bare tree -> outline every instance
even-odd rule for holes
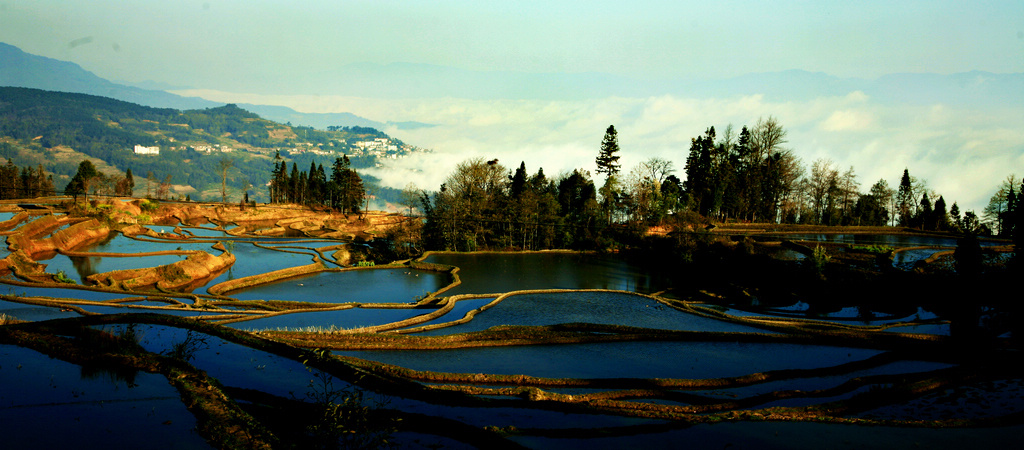
[[[152,171],[148,171],[146,179],[147,185],[147,189],[146,198],[152,198],[153,188],[156,183],[157,185],[157,179],[155,175]]]
[[[408,215],[413,215],[413,210],[418,204],[421,198],[421,191],[415,184],[411,182],[406,185],[401,194],[401,200],[402,204],[408,207]]]
[[[838,185],[841,197],[840,201],[842,213],[844,217],[849,217],[859,194],[860,185],[857,179],[853,166],[851,165],[848,170],[841,175],[838,181]]]
[[[759,119],[751,132],[751,139],[750,148],[753,155],[758,160],[766,160],[774,153],[782,150],[781,145],[787,143],[786,138],[787,132],[774,117],[770,116],[766,119]]]
[[[172,176],[171,174],[168,174],[164,180],[164,181],[160,183],[157,189],[156,195],[158,199],[164,199],[168,197],[170,192]]]
[[[896,217],[895,190],[889,187],[887,182],[882,178],[872,186],[869,192],[877,201],[879,205],[884,205],[888,218],[891,222],[892,225],[896,225],[894,221]]]
[[[828,159],[818,159],[812,164],[810,174],[806,181],[807,190],[807,194],[813,209],[815,223],[824,223],[827,215],[827,211],[833,202],[832,195],[837,187],[838,171],[832,161]]]
[[[990,201],[982,211],[982,222],[987,225],[997,233],[1002,235],[1004,226],[1003,221],[1006,212],[1008,208],[1008,194],[1011,190],[1015,190],[1020,183],[1016,175],[1010,174],[1002,182],[997,190],[990,199]]]
[[[659,186],[667,177],[675,172],[672,161],[667,160],[657,157],[652,157],[641,163],[636,169],[641,177],[646,177],[656,182]]]
[[[222,158],[219,163],[220,163],[221,172],[222,178],[222,186],[221,190],[222,196],[222,203],[227,203],[226,198],[226,183],[227,173],[228,169],[233,166],[233,160],[226,158]]]

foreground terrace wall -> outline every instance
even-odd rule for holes
[[[261,274],[238,278],[220,283],[207,289],[207,292],[213,295],[223,295],[228,292],[250,287],[274,282],[296,277],[318,273],[326,269],[322,262],[317,258],[313,264],[302,266],[288,268]]]
[[[94,219],[89,219],[59,230],[47,238],[38,238],[74,220],[63,216],[45,216],[25,225],[7,238],[8,246],[11,252],[0,264],[0,270],[14,270],[19,277],[36,281],[52,281],[43,271],[45,266],[35,262],[42,255],[75,250],[106,239],[111,231],[109,227]]]
[[[188,292],[200,281],[204,281],[216,276],[234,264],[236,258],[233,254],[225,252],[218,256],[201,251],[197,251],[190,254],[186,260],[180,261],[167,265],[149,268],[121,270],[90,275],[83,281],[88,284],[112,287],[130,291],[154,287],[159,290],[177,292]]]

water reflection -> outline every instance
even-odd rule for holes
[[[148,449],[211,448],[195,431],[196,419],[183,404],[178,393],[162,375],[137,372],[133,374],[118,370],[80,367],[25,348],[0,344],[0,422],[4,431],[3,448],[63,448],[90,449],[137,448],[143,442]]]
[[[417,298],[435,291],[448,284],[448,274],[410,269],[382,269],[356,270],[336,272],[329,271],[258,286],[240,291],[228,293],[232,297],[242,300],[268,299],[324,303],[408,303],[415,302]]]
[[[642,269],[616,256],[584,253],[539,252],[535,253],[484,253],[472,254],[440,253],[429,256],[426,262],[459,266],[462,284],[445,294],[476,293],[497,293],[529,289],[598,289],[621,290],[649,293],[665,289],[667,285],[648,270]]]

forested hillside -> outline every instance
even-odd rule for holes
[[[240,198],[242,189],[251,186],[250,199],[267,200],[266,185],[274,168],[273,156],[278,153],[288,161],[304,167],[313,163],[329,165],[345,154],[355,169],[373,166],[379,156],[404,153],[417,150],[372,128],[352,127],[333,127],[325,131],[276,123],[232,105],[199,110],[153,108],[91,95],[55,92],[24,88],[0,87],[0,157],[9,159],[19,166],[42,166],[54,175],[56,187],[60,191],[75,172],[83,159],[90,158],[101,172],[123,173],[129,168],[141,180],[134,185],[143,187],[145,178],[165,179],[171,177],[172,195],[189,195],[193,198],[220,199],[221,165],[224,160],[232,162],[228,174],[229,198]],[[133,150],[136,145],[159,148],[159,154],[136,154]]]

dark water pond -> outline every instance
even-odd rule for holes
[[[125,253],[132,254],[174,250],[199,250],[208,251],[215,254],[220,252],[211,249],[213,244],[209,242],[193,242],[186,240],[173,240],[161,241],[146,237],[137,239],[125,236],[119,233],[114,233],[108,239],[99,243],[77,250],[83,252]]]
[[[164,354],[168,353],[174,345],[190,339],[193,343],[190,362],[196,367],[205,371],[224,385],[252,389],[286,398],[304,398],[311,374],[300,362],[223,340],[217,337],[173,327],[138,325],[135,329],[140,343],[147,351]],[[118,325],[104,328],[109,332],[117,333],[123,330],[126,326]],[[344,381],[336,380],[340,387],[348,386]]]
[[[422,352],[410,351],[339,351],[334,353],[392,364],[418,370],[464,373],[521,374],[543,377],[570,378],[605,378],[626,377],[649,378],[712,378],[736,376],[770,370],[824,367],[862,359],[880,353],[874,350],[780,344],[761,344],[706,342],[614,342],[550,346],[493,347]]]
[[[685,448],[706,449],[818,449],[825,448],[858,450],[868,448],[924,448],[937,449],[990,448],[1017,448],[1024,426],[996,427],[983,430],[947,428],[943,429],[926,429],[897,427],[775,422],[733,423],[724,422],[713,424],[704,424],[682,429],[617,437],[600,437],[571,440],[572,444],[591,449],[656,448],[669,448],[685,443]],[[527,448],[545,449],[564,449],[568,442],[564,439],[520,436],[512,439]]]
[[[604,255],[573,253],[539,253],[498,253],[464,254],[448,253],[434,254],[427,258],[426,262],[459,266],[462,284],[445,294],[470,293],[497,293],[528,289],[603,289],[635,291],[648,293],[663,290],[667,286],[649,272],[612,255]]]
[[[647,341],[420,351],[346,351],[339,354],[396,364],[410,369],[468,373],[523,374],[546,377],[601,378],[717,378],[772,370],[824,367],[860,360],[880,353],[875,350],[802,345]],[[919,443],[943,448],[973,442],[1004,444],[1024,427],[953,430],[839,426],[834,424],[744,423],[704,425],[669,431],[642,431],[626,437],[610,437],[596,432],[580,438],[559,439],[530,436],[512,437],[515,442],[535,448],[567,447],[614,448],[639,445],[715,447],[798,448],[833,443],[840,448]],[[89,414],[87,431],[73,428],[72,433],[102,442],[105,448],[133,446],[102,437],[97,430],[123,430],[126,423],[161,441],[156,448],[194,448],[194,421],[164,418],[164,402],[183,408],[176,392],[152,391],[142,412],[135,397],[115,397],[131,387],[109,377],[99,381],[117,387],[102,410],[54,395],[48,381],[51,374],[33,373],[30,381],[8,372],[12,360],[37,361],[0,345],[0,419],[20,426],[19,412],[37,408],[44,413],[26,415],[37,423],[68,423]],[[463,293],[496,293],[527,289],[609,289],[656,293],[666,286],[642,268],[612,256],[569,253],[532,253],[528,254],[438,254],[427,261],[460,266],[461,285],[443,295]],[[644,297],[613,293],[556,293],[512,296],[463,325],[424,333],[440,335],[480,330],[499,325],[542,325],[583,322],[676,330],[761,332],[754,328],[704,318],[668,308]],[[301,363],[208,336],[169,327],[143,326],[138,329],[142,345],[151,351],[164,352],[186,339],[202,339],[191,362],[227,386],[249,388],[287,398],[305,398],[311,376]],[[449,283],[446,274],[398,269],[378,269],[340,272],[325,272],[228,294],[242,300],[287,300],[326,303],[408,303]],[[592,429],[636,425],[657,425],[662,421],[537,410],[527,407],[475,408],[438,405],[405,398],[391,398],[390,406],[405,411],[449,418],[473,425]],[[390,323],[433,312],[429,309],[353,309],[284,314],[225,325],[242,329],[345,329]],[[238,256],[235,266],[210,283],[313,263],[312,253],[281,252],[252,245],[321,247],[338,243],[275,238],[271,240],[232,240],[228,247]],[[745,397],[773,391],[821,389],[838,386],[853,377],[935,370],[945,365],[916,361],[902,361],[835,377],[802,378],[700,393],[719,398]],[[926,319],[929,312],[887,315],[846,308],[813,317],[820,320],[873,325],[911,319]],[[95,251],[126,253],[172,249],[176,247],[209,249],[211,244],[184,241],[142,242],[117,236]],[[0,301],[0,313],[30,320],[78,316],[73,312]],[[12,293],[103,300],[125,296],[55,288],[25,288],[10,286]],[[405,448],[444,442],[457,448],[463,445],[431,435],[400,433],[398,441]],[[70,377],[56,382],[87,393],[99,389],[83,382],[77,365],[57,367]],[[459,301],[451,312],[431,323],[454,321],[492,299]],[[754,312],[728,311],[737,314],[809,317],[814,314],[800,305]],[[890,331],[948,333],[948,326],[940,324],[898,328]],[[153,311],[107,305],[82,307],[100,313]],[[159,424],[171,419],[173,436],[146,423],[152,410]],[[138,385],[170,387],[159,375],[151,379],[137,374]],[[794,406],[825,401],[819,398],[787,400],[776,405]],[[8,397],[26,396],[22,403],[49,405],[5,407]],[[186,315],[234,313],[229,312],[178,310],[169,313]],[[53,447],[54,441],[15,441],[36,447]],[[218,234],[215,230],[190,228],[192,232]],[[101,258],[103,264],[122,258]],[[124,258],[143,262],[150,258]]]
[[[137,294],[123,294],[111,293],[77,289],[65,289],[49,287],[28,287],[17,285],[10,285],[0,284],[0,293],[11,295],[41,297],[68,298],[97,301],[114,300],[129,297],[135,297],[140,296]]]
[[[805,234],[783,234],[775,236],[768,235],[758,236],[758,238],[768,238],[825,242],[842,243],[867,246],[878,245],[889,246],[897,248],[923,246],[957,247],[957,238],[948,237],[911,235],[850,234],[841,234],[807,233]],[[982,239],[978,242],[983,246],[1005,245],[1005,242]]]
[[[38,321],[61,318],[79,317],[78,313],[71,311],[62,311],[56,308],[19,303],[0,300],[0,313],[13,318],[30,321]]]
[[[309,254],[282,252],[269,249],[260,248],[252,245],[236,243],[231,251],[236,255],[236,261],[232,267],[214,279],[207,283],[206,288],[225,281],[287,268],[312,264],[314,256]]]
[[[312,275],[289,279],[230,293],[232,297],[243,300],[282,300],[327,303],[414,303],[418,297],[435,291],[448,284],[449,274],[427,271],[382,268],[379,269],[351,270],[339,272],[322,272]]]
[[[475,309],[480,308],[494,300],[493,298],[487,298],[483,299],[470,299],[458,301],[448,313],[431,321],[426,322],[407,328],[412,328],[443,323],[450,322],[464,318],[467,313]],[[437,334],[447,334],[441,330],[436,333],[432,332],[425,332],[424,335]]]
[[[76,448],[91,449],[136,448],[143,442],[146,448],[169,449],[211,448],[195,431],[196,419],[183,405],[178,393],[163,376],[140,372],[116,373],[96,369],[92,370],[51,358],[35,351],[14,346],[0,345],[0,426],[4,429],[3,448]]]
[[[385,309],[363,308],[352,308],[348,309],[310,312],[303,312],[283,314],[226,324],[230,327],[244,330],[281,329],[297,330],[310,329],[311,331],[337,329],[350,329],[369,326],[383,325],[411,318],[432,312],[428,309]]]
[[[499,325],[532,325],[537,326],[579,322],[583,323],[610,324],[669,330],[752,332],[765,332],[760,329],[702,317],[672,309],[646,297],[625,294],[596,292],[575,292],[548,294],[528,294],[511,296],[477,316],[468,323],[426,332],[426,335],[450,334],[482,330]],[[460,314],[448,320],[461,318]]]

